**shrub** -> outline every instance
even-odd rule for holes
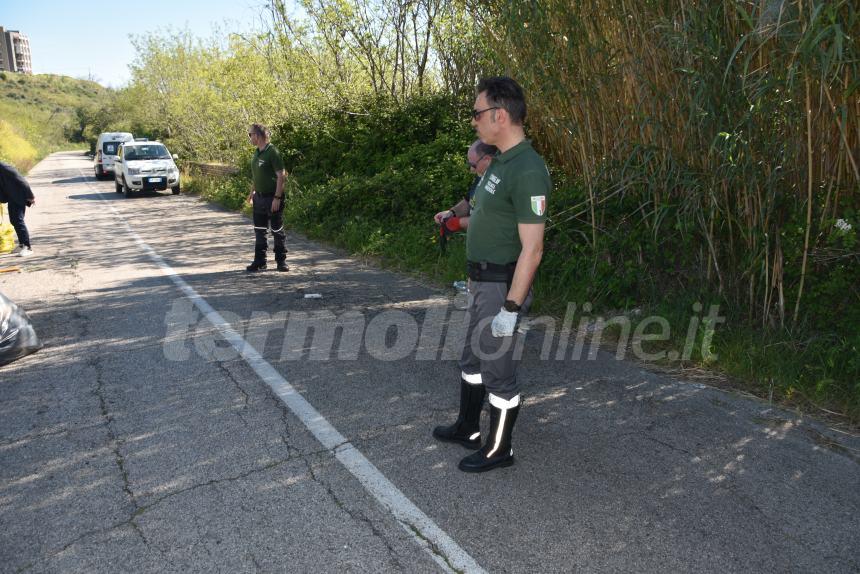
[[[9,162],[16,166],[19,171],[26,173],[35,164],[37,157],[37,150],[25,139],[16,133],[10,124],[4,120],[0,120],[0,159]]]

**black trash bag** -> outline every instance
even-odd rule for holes
[[[0,367],[25,356],[34,353],[43,347],[28,317],[24,310],[0,292]]]

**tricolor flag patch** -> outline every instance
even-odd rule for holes
[[[546,200],[545,196],[531,196],[531,209],[536,215],[541,216],[545,214],[546,208]]]

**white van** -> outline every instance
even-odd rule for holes
[[[96,179],[101,179],[110,177],[114,170],[114,161],[116,158],[119,147],[122,143],[134,140],[133,134],[126,132],[104,132],[98,136],[94,158],[94,170]]]

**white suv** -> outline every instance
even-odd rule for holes
[[[173,194],[180,194],[180,174],[175,162],[176,156],[171,155],[164,144],[156,141],[130,141],[122,144],[117,158],[114,163],[116,193],[124,193],[129,197],[133,191],[158,191],[170,188]]]

